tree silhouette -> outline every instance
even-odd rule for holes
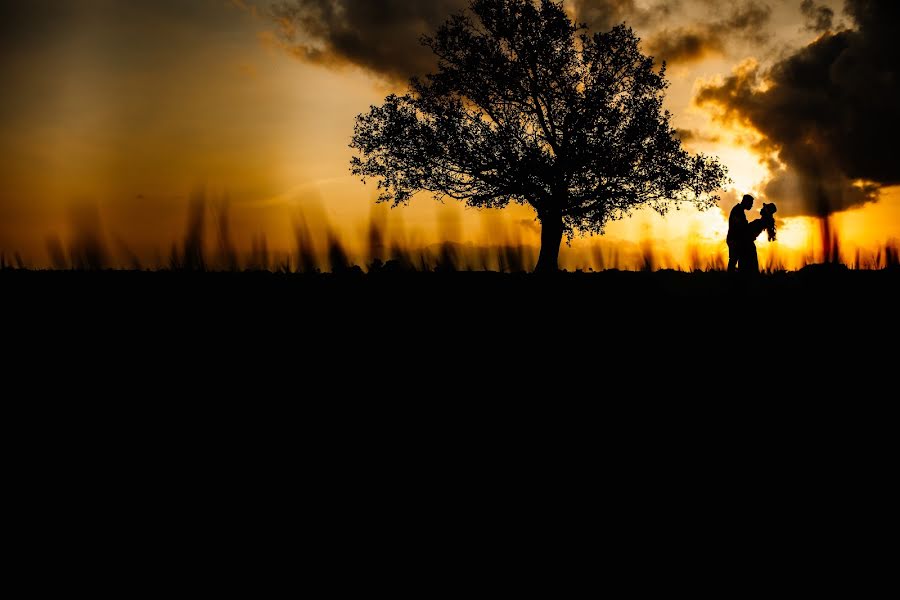
[[[438,57],[438,73],[412,79],[407,94],[388,96],[383,104],[357,117],[351,147],[359,152],[351,161],[351,172],[363,178],[378,178],[379,200],[403,204],[420,191],[464,201],[472,207],[504,207],[510,202],[532,205],[541,224],[541,247],[536,272],[556,271],[563,234],[602,233],[607,223],[627,215],[638,206],[649,206],[664,214],[674,202],[691,200],[702,208],[712,207],[719,198],[711,195],[726,182],[725,168],[714,158],[688,155],[670,124],[670,114],[662,109],[666,81],[665,64],[656,72],[652,58],[641,54],[635,33],[624,25],[590,36],[567,16],[560,2],[548,0],[473,0],[468,13],[454,15],[432,36],[421,40]]]

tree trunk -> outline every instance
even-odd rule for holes
[[[538,215],[541,222],[541,245],[539,258],[535,269],[535,273],[554,273],[558,271],[558,260],[563,231],[563,224],[561,215],[557,214]]]

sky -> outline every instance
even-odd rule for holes
[[[275,3],[258,0],[0,0],[0,253],[19,253],[37,267],[49,263],[48,240],[72,241],[83,228],[95,228],[107,247],[157,261],[184,233],[191,197],[206,196],[213,220],[227,213],[234,242],[243,251],[265,236],[270,248],[290,250],[299,220],[311,225],[316,236],[341,235],[352,249],[372,218],[389,219],[406,243],[427,244],[443,238],[479,244],[502,238],[536,244],[534,213],[518,206],[498,215],[439,204],[423,195],[403,209],[374,209],[375,185],[364,185],[348,173],[354,117],[406,86],[407,77],[433,70],[433,58],[417,40],[467,4],[466,0],[297,0]],[[900,58],[896,38],[900,24],[898,3],[888,0],[566,0],[571,16],[596,31],[624,21],[641,37],[643,51],[667,62],[670,83],[666,103],[687,150],[719,156],[733,181],[723,193],[722,209],[701,213],[689,208],[663,217],[645,211],[609,227],[603,240],[574,240],[571,252],[599,243],[637,252],[650,240],[676,265],[698,246],[708,254],[725,253],[726,213],[744,192],[779,205],[779,251],[787,262],[811,256],[820,217],[830,214],[847,248],[871,249],[900,236],[900,157],[895,149],[900,132]],[[761,255],[775,249],[759,241]]]

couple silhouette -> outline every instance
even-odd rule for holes
[[[742,201],[733,208],[730,214],[727,241],[729,252],[728,272],[753,273],[759,273],[759,265],[755,239],[766,229],[769,241],[774,241],[776,237],[775,221],[773,215],[777,212],[776,205],[764,203],[760,213],[760,218],[748,223],[745,212],[751,209],[755,199],[749,194],[743,197]]]

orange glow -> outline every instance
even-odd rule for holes
[[[367,218],[352,227],[341,226],[317,201],[308,199],[270,207],[271,214],[255,226],[247,218],[247,208],[230,204],[225,197],[194,192],[190,210],[177,223],[178,236],[164,246],[141,246],[117,234],[108,214],[87,203],[72,211],[63,234],[46,239],[47,262],[32,262],[28,266],[134,268],[202,267],[212,269],[265,269],[287,271],[330,270],[357,265],[366,271],[392,261],[400,267],[421,270],[448,268],[463,270],[527,271],[533,268],[539,249],[539,230],[530,210],[520,207],[504,210],[467,211],[454,204],[436,205],[434,227],[425,226],[428,220],[412,220],[409,211],[375,204]],[[648,212],[639,213],[628,220],[612,224],[604,237],[576,238],[562,248],[559,266],[570,271],[671,269],[685,271],[723,270],[728,258],[724,239],[728,224],[721,210],[702,212],[690,209],[665,217]],[[808,218],[795,218],[778,221],[778,241],[768,242],[763,234],[756,242],[763,271],[794,270],[825,259],[819,221]],[[832,221],[835,234],[840,237],[840,261],[857,268],[883,268],[886,251],[896,253],[897,240],[886,239],[882,244],[869,244],[859,214]],[[8,264],[12,259],[12,253],[3,255]],[[343,257],[336,265],[334,255]]]
[[[84,9],[60,37],[20,52],[7,52],[10,62],[1,64],[11,99],[0,130],[0,254],[7,263],[17,254],[31,267],[74,266],[93,247],[106,267],[169,267],[175,254],[183,253],[193,190],[206,190],[199,242],[210,265],[227,269],[231,250],[241,266],[298,269],[302,254],[322,270],[330,269],[329,246],[340,245],[351,263],[366,267],[375,259],[400,258],[431,269],[450,259],[460,268],[514,270],[532,268],[538,252],[539,230],[532,209],[514,206],[501,212],[468,210],[451,203],[440,205],[423,194],[405,208],[374,207],[374,185],[364,185],[348,175],[349,141],[355,116],[402,86],[351,67],[336,69],[299,62],[272,42],[271,26],[249,2],[204,2],[203,19],[183,21],[181,13],[115,22],[105,12]],[[763,54],[749,44],[725,55],[675,68],[666,102],[676,127],[696,134],[684,144],[690,151],[719,155],[733,181],[719,208],[703,212],[688,207],[662,217],[646,210],[609,225],[603,238],[576,238],[562,248],[559,266],[571,270],[666,268],[686,270],[723,268],[726,260],[727,211],[744,192],[754,194],[760,207],[769,173],[766,161],[755,151],[756,134],[735,123],[720,124],[692,102],[697,83],[757,64],[746,56]],[[843,263],[873,268],[883,263],[884,248],[895,247],[900,236],[900,186],[883,190],[881,201],[833,216]],[[756,241],[762,268],[797,269],[823,258],[820,224],[812,218],[779,219],[777,242]],[[784,21],[777,33],[779,43],[808,42],[798,22]],[[775,7],[773,19],[792,19],[786,7]],[[673,19],[702,18],[696,7]]]

